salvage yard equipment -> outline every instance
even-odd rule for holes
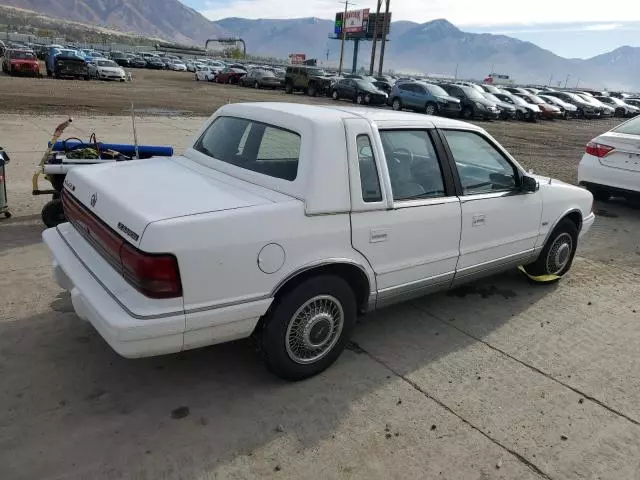
[[[66,221],[60,195],[63,189],[66,176],[69,171],[76,167],[136,159],[147,159],[153,157],[171,157],[174,152],[171,146],[151,146],[131,144],[110,144],[98,142],[94,133],[86,143],[77,138],[69,138],[62,141],[58,140],[66,128],[73,122],[71,118],[58,126],[38,167],[32,178],[32,195],[52,195],[52,199],[43,207],[41,215],[44,223],[47,227],[54,227]],[[39,189],[38,181],[41,174],[51,183],[52,189],[44,190]]]

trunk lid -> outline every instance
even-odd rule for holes
[[[614,150],[609,154],[599,159],[601,164],[608,167],[635,172],[640,172],[640,136],[636,135],[613,132],[609,132],[595,139],[595,142],[614,147]]]
[[[204,213],[249,207],[272,202],[268,195],[261,195],[254,190],[242,188],[242,182],[214,170],[190,165],[191,161],[179,157],[171,158],[154,158],[146,160],[135,160],[75,168],[68,173],[65,182],[65,188],[80,203],[131,244],[139,246],[145,227],[151,223],[162,220]]]

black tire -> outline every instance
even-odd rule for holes
[[[288,82],[285,85],[285,93],[288,94],[292,94],[293,92],[293,87],[292,83]]]
[[[520,121],[524,121],[525,119],[525,117],[522,111],[518,110],[517,109],[516,115],[516,119]]]
[[[332,96],[333,100],[339,100],[339,94],[337,90],[335,88],[332,92]]]
[[[622,108],[617,108],[614,113],[615,116],[618,117],[625,117],[626,115],[626,111]]]
[[[593,187],[588,187],[588,189],[592,194],[594,198],[594,200],[602,202],[607,202],[611,197],[611,193],[606,190],[601,188]]]
[[[12,216],[12,214],[8,211],[6,211],[5,210],[4,215],[6,219],[10,219]]]
[[[260,87],[260,86],[259,82],[255,81],[257,82],[254,82],[254,87],[255,89],[259,89]]]
[[[462,118],[469,120],[474,118],[474,110],[470,107],[464,107],[461,113]]]
[[[43,208],[41,214],[42,219],[44,224],[49,228],[53,228],[62,223],[66,222],[61,199],[56,199],[47,203]]]
[[[316,84],[311,84],[308,89],[308,95],[312,97],[316,97],[317,95],[317,87],[314,85]]]
[[[584,110],[580,108],[579,107],[576,113],[576,117],[580,119],[581,119],[585,117]]]
[[[365,98],[363,94],[361,93],[357,93],[353,100],[355,104],[361,105],[365,104]]]
[[[262,356],[267,369],[275,375],[287,380],[297,381],[313,376],[323,371],[335,362],[344,349],[356,320],[357,310],[355,294],[346,281],[339,277],[331,275],[321,275],[309,278],[277,298],[264,319],[259,338]],[[328,348],[318,359],[308,363],[302,363],[294,359],[288,347],[287,334],[297,312],[308,302],[317,297],[326,297],[320,299],[342,307],[342,329],[333,336],[329,333],[324,340],[328,344]],[[321,319],[312,327],[318,327],[317,335],[323,336],[327,328],[333,330],[330,319],[336,319],[329,315],[329,319]],[[310,328],[308,342],[313,341],[314,328]],[[305,348],[304,341],[300,346]],[[301,359],[302,354],[298,353]]]
[[[395,111],[401,111],[403,107],[402,105],[402,101],[398,98],[394,98],[392,102],[392,109]]]
[[[527,273],[532,276],[551,275],[556,275],[560,278],[567,273],[571,267],[576,251],[578,239],[578,229],[575,223],[568,218],[564,218],[558,224],[551,233],[538,258],[536,261],[524,267]]]
[[[426,104],[425,109],[425,114],[430,115],[436,115],[438,112],[438,107],[435,103],[431,102],[430,102]]]

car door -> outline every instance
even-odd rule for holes
[[[535,257],[537,240],[540,234],[542,211],[542,196],[540,192],[524,193],[521,187],[523,172],[509,156],[493,139],[478,131],[458,129],[439,130],[453,162],[453,170],[459,190],[462,216],[462,228],[460,246],[460,255],[456,269],[455,283],[463,282],[475,277],[531,261]]]
[[[379,137],[374,133],[368,121],[350,118],[346,123],[349,153],[352,202],[352,246],[366,257],[376,275],[378,308],[451,285],[458,259],[461,227],[461,202],[455,193],[450,168],[444,159],[444,152],[433,131],[425,128],[403,129],[389,129],[379,126]]]

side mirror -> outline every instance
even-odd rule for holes
[[[10,159],[8,154],[0,146],[0,160],[4,161],[4,163],[9,163]]]
[[[529,193],[535,192],[539,190],[539,184],[538,180],[533,177],[527,176],[523,176],[521,180],[521,191]]]

